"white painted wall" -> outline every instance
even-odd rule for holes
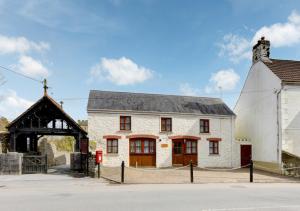
[[[281,151],[277,152],[278,147],[277,126],[277,91],[281,89],[281,81],[263,62],[259,61],[252,66],[249,72],[240,96],[234,109],[236,116],[237,114],[235,136],[237,138],[246,138],[252,142],[252,160],[259,161],[281,163]],[[279,111],[280,109],[280,103],[279,105]]]
[[[281,93],[281,103],[282,125],[282,149],[290,153],[300,156],[300,86],[292,85],[285,85]]]
[[[89,123],[88,132],[90,140],[96,140],[98,144],[98,148],[102,149],[104,154],[103,161],[103,165],[110,166],[119,166],[122,160],[124,160],[127,167],[129,164],[129,140],[125,137],[130,134],[146,134],[159,136],[159,138],[156,142],[156,163],[157,167],[167,167],[172,165],[172,141],[167,137],[171,135],[186,135],[199,136],[202,138],[198,142],[198,165],[205,167],[235,167],[240,165],[239,156],[240,158],[239,150],[233,137],[234,131],[234,117],[207,116],[203,116],[176,114],[147,114],[128,112],[129,113],[102,112],[88,112],[88,121]],[[102,138],[105,135],[118,135],[122,137],[119,141],[119,153],[114,155],[106,154],[106,140]],[[214,156],[209,155],[209,146],[206,138],[213,137],[222,138],[219,147],[220,155]],[[130,132],[119,131],[119,123],[120,115],[127,115],[131,116],[132,126],[132,131]],[[169,133],[160,133],[160,117],[172,117],[172,128],[173,132]],[[210,119],[210,134],[200,134],[199,123],[200,118],[205,118]],[[168,148],[162,148],[160,144],[168,144]]]

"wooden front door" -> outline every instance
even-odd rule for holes
[[[140,166],[146,167],[148,166],[155,167],[156,165],[156,141],[155,139],[141,138],[137,138],[135,139],[130,139],[129,143],[130,145],[130,166],[135,166],[133,167]]]
[[[176,139],[172,140],[172,164],[175,165],[188,165],[191,160],[195,166],[196,164],[197,166],[197,156],[198,158],[197,151],[197,140],[183,139]]]
[[[251,145],[241,145],[241,166],[245,166],[249,164],[250,164],[250,162],[252,158],[252,149]]]

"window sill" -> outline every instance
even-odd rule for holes
[[[118,153],[107,153],[104,155],[112,157],[117,157],[118,155]]]
[[[163,134],[173,134],[173,132],[171,131],[161,131],[158,133]]]
[[[210,131],[209,133],[201,133],[201,132],[198,134],[203,135],[211,135]]]
[[[117,133],[132,133],[132,131],[130,130],[121,130],[117,131]]]
[[[219,154],[209,154],[209,156],[218,157],[221,155]]]

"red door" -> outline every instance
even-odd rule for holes
[[[241,166],[245,166],[249,164],[250,164],[250,163],[252,156],[252,150],[251,145],[241,145]]]
[[[173,139],[172,160],[172,164],[175,165],[188,165],[191,160],[196,167],[197,165],[197,140],[183,139]]]
[[[180,140],[173,140],[173,148],[172,159],[173,165],[183,165],[184,159],[184,140],[182,139],[178,139]]]

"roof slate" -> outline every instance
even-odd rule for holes
[[[284,82],[296,82],[296,83],[300,82],[300,61],[287,60],[271,59],[269,60],[272,62],[264,61],[263,61],[266,66],[280,79]]]
[[[166,95],[156,94],[135,93],[121,92],[117,92],[105,91],[91,90],[89,94],[88,106],[87,107],[88,112],[95,110],[105,110],[126,111],[149,112],[174,113],[198,114],[217,115],[235,115],[231,109],[220,99],[216,98],[197,97],[187,96]]]

